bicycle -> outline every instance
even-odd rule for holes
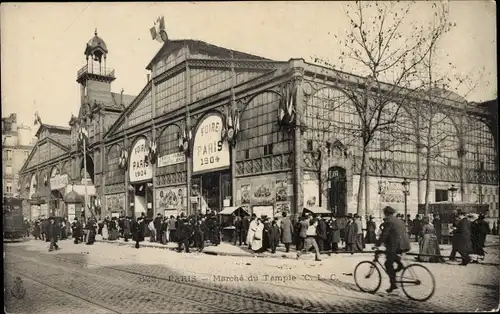
[[[409,299],[422,302],[426,301],[432,297],[435,291],[435,278],[428,268],[420,264],[414,263],[404,266],[401,261],[402,266],[400,279],[395,281],[397,284],[401,284],[402,289],[404,293]],[[354,277],[356,286],[363,292],[375,294],[379,289],[382,282],[382,276],[379,267],[383,269],[387,275],[386,267],[379,261],[379,256],[387,252],[380,250],[375,250],[375,257],[373,261],[363,261],[357,264],[354,270]],[[432,283],[429,292],[420,298],[414,296],[409,292],[409,288],[423,286],[421,280],[422,276],[416,276],[416,270],[423,270],[426,275],[430,277]],[[361,279],[369,279],[372,275],[376,275],[378,281],[374,289],[369,289],[362,287],[360,283]],[[361,275],[361,266],[369,266],[369,269],[366,275]]]

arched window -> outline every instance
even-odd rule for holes
[[[119,168],[119,158],[121,153],[121,149],[120,145],[116,144],[109,148],[106,158],[107,165],[106,180],[106,184],[111,184],[120,183],[124,182],[125,177],[124,176],[124,171]]]
[[[55,166],[54,166],[51,171],[50,176],[50,178],[52,178],[60,174],[60,173],[59,169]]]
[[[495,161],[496,153],[494,139],[489,127],[483,122],[475,118],[469,119],[464,138],[466,154],[465,157],[465,167],[471,169],[494,171],[496,170]]]
[[[251,100],[246,106],[240,117],[240,131],[236,146],[237,152],[236,159],[240,160],[256,158],[266,155],[271,155],[290,152],[290,148],[289,133],[279,130],[277,122],[277,115],[280,98],[278,94],[271,92],[263,92]]]
[[[354,154],[359,154],[361,146],[360,135],[361,125],[358,114],[354,105],[347,95],[337,89],[331,88],[323,88],[315,93],[309,100],[306,107],[305,118],[307,129],[305,133],[306,145],[308,141],[313,141],[314,145],[313,149],[316,149],[320,145],[325,145],[325,142],[333,143],[338,140],[344,145]],[[309,148],[304,147],[305,151]]]
[[[431,156],[431,165],[452,166],[459,166],[459,157],[457,152],[459,151],[459,141],[457,129],[451,118],[443,113],[438,113],[431,117],[430,121],[423,121],[427,123],[426,128],[427,132],[422,133],[423,156],[426,156],[427,150],[430,150]],[[430,139],[428,136],[429,128],[430,126]]]
[[[158,138],[158,156],[159,158],[163,156],[180,152],[179,143],[179,138],[181,130],[177,125],[169,125],[162,131]],[[175,173],[179,172],[186,171],[186,163],[185,162],[163,167],[157,167],[157,175],[160,175],[168,173]]]

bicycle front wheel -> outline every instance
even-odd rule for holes
[[[380,271],[374,262],[368,261],[361,261],[355,268],[354,273],[354,277],[356,285],[362,292],[371,293],[376,293],[381,286],[382,278]]]
[[[433,275],[428,268],[420,264],[410,264],[403,269],[400,282],[404,293],[409,299],[416,301],[426,301],[432,297],[435,291],[435,279]]]

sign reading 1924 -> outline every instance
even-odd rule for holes
[[[221,117],[217,115],[208,115],[200,124],[195,135],[194,141],[193,172],[204,171],[229,166],[229,148],[227,142],[223,141],[221,135],[222,127],[223,125]]]
[[[144,138],[140,138],[135,144],[131,152],[130,157],[129,173],[130,175],[130,183],[144,180],[148,180],[152,178],[152,165],[149,160],[147,152],[146,144],[146,140]]]

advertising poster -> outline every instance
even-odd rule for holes
[[[274,207],[272,206],[253,206],[252,210],[253,214],[254,214],[258,217],[264,216],[271,217],[271,218],[274,217]]]
[[[291,211],[290,207],[290,203],[288,202],[279,202],[281,203],[276,203],[275,209],[275,213],[278,215],[282,216],[282,213],[285,212],[286,212],[288,216],[290,215]]]
[[[156,207],[160,210],[183,210],[187,207],[187,202],[186,187],[167,187],[165,188],[160,188],[156,190]]]
[[[312,180],[308,180],[310,181],[304,181],[303,185],[304,187],[304,205],[310,207],[315,206],[319,206],[319,186],[317,182]]]
[[[282,180],[276,180],[276,202],[287,202],[288,200],[288,180],[286,179]]]
[[[276,193],[274,185],[275,180],[269,180],[269,178],[263,178],[261,179],[252,180],[252,187],[253,187],[251,195],[251,205],[263,206],[268,205],[274,206]]]
[[[106,208],[108,212],[120,212],[124,211],[125,207],[125,194],[123,193],[118,193],[120,194],[107,195],[105,196],[106,202]]]
[[[242,205],[246,204],[250,204],[251,200],[251,185],[249,184],[244,184],[242,185],[241,186],[241,203]]]
[[[184,152],[179,152],[177,153],[170,154],[159,157],[158,156],[157,166],[158,168],[176,164],[183,163],[186,161],[186,156]]]

